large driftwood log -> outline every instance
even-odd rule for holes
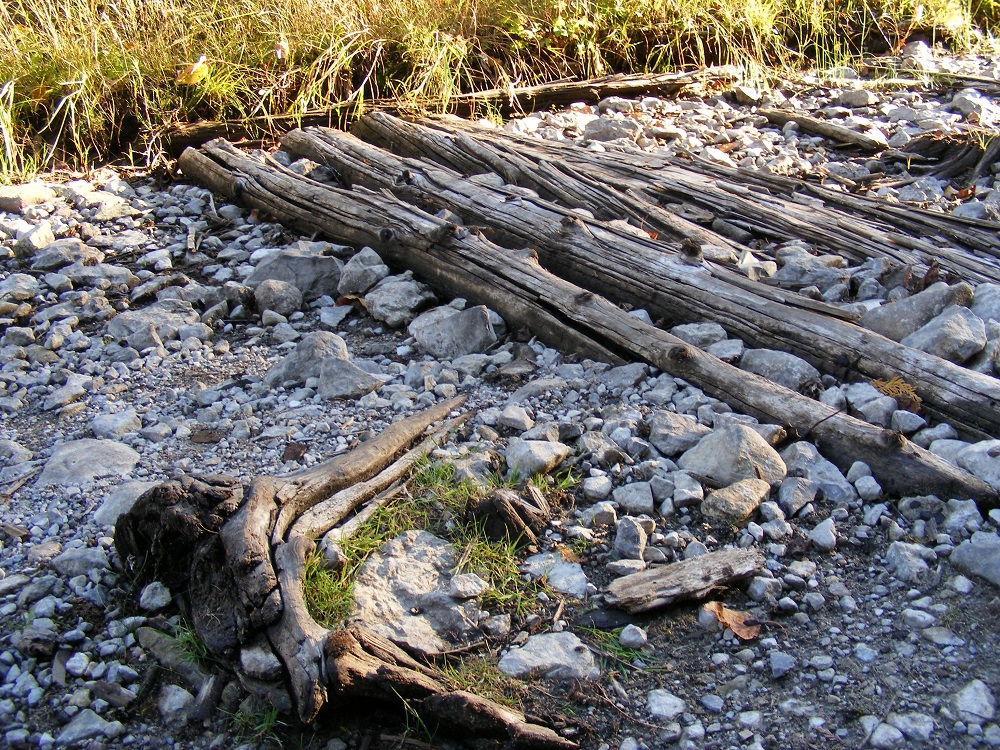
[[[776,242],[798,239],[813,243],[820,251],[837,253],[857,263],[869,258],[881,258],[925,269],[934,261],[955,276],[973,282],[1000,280],[1000,246],[997,223],[949,216],[914,207],[895,205],[834,191],[807,181],[746,170],[737,170],[702,159],[687,160],[656,154],[625,152],[595,152],[479,127],[457,118],[426,119],[429,129],[374,113],[355,124],[354,131],[364,139],[407,156],[429,158],[466,175],[493,170],[511,182],[538,190],[542,196],[557,201],[576,178],[592,184],[591,196],[579,195],[569,205],[586,207],[602,219],[628,217],[639,226],[656,229],[657,211],[642,212],[643,206],[694,206],[707,225],[719,219],[750,232],[755,238]],[[610,209],[616,211],[622,193],[639,202],[614,216],[601,215]]]
[[[393,702],[415,698],[411,706],[428,722],[439,722],[446,729],[505,740],[513,746],[556,748],[576,747],[553,731],[489,701],[450,689],[442,674],[418,664],[397,648],[363,628],[330,632],[313,621],[304,602],[305,563],[314,543],[308,534],[320,531],[334,516],[343,517],[359,502],[406,473],[418,456],[427,454],[469,415],[452,419],[397,462],[393,460],[433,423],[443,419],[464,402],[464,398],[448,400],[395,424],[349,453],[288,477],[255,477],[246,491],[236,478],[221,476],[179,476],[148,491],[116,525],[115,543],[122,560],[139,578],[160,580],[181,594],[194,631],[213,657],[232,665],[244,686],[279,709],[294,709],[300,721],[311,722],[333,695],[370,696]],[[283,666],[284,678],[245,672],[238,655],[246,648],[273,650]],[[358,482],[365,490],[345,499],[344,491]],[[317,516],[307,511],[322,508],[332,498],[333,506]],[[300,526],[292,522],[304,513],[308,520]],[[440,706],[450,707],[446,722]]]
[[[748,283],[722,267],[707,263],[696,266],[678,262],[667,245],[602,222],[587,220],[565,208],[481,179],[466,179],[452,171],[423,161],[397,157],[338,131],[315,129],[290,133],[285,140],[290,148],[337,168],[348,183],[386,190],[428,209],[447,208],[470,221],[486,226],[496,240],[534,248],[545,268],[579,286],[618,302],[645,307],[649,312],[670,322],[715,321],[751,346],[785,350],[797,354],[826,372],[843,372],[846,362],[867,377],[887,380],[899,376],[916,387],[928,413],[979,439],[1000,434],[1000,380],[905,346],[873,332],[791,302],[799,295]],[[371,120],[386,121],[384,115]]]
[[[936,492],[949,497],[975,497],[987,508],[996,502],[996,493],[986,484],[940,458],[906,441],[901,435],[871,425],[721,361],[628,314],[605,299],[544,271],[531,253],[513,253],[476,234],[386,196],[335,188],[311,182],[277,165],[265,165],[229,147],[217,144],[205,149],[209,156],[193,151],[185,152],[181,164],[187,175],[253,207],[270,212],[297,228],[308,228],[339,240],[373,245],[388,260],[411,267],[444,290],[478,302],[485,297],[499,301],[498,311],[517,327],[532,328],[533,320],[555,319],[587,341],[601,342],[685,379],[741,411],[787,427],[791,433],[815,440],[825,455],[846,469],[854,460],[865,460],[886,489],[903,494]],[[552,344],[567,347],[566,339],[546,337]],[[681,262],[670,258],[661,261],[661,266]]]

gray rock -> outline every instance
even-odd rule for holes
[[[934,718],[926,714],[913,712],[904,714],[896,713],[890,713],[887,718],[887,722],[900,731],[908,739],[915,742],[927,742],[935,728]]]
[[[614,544],[614,549],[623,559],[642,560],[647,542],[647,534],[641,523],[631,516],[625,516],[617,520]]]
[[[919,415],[907,410],[896,410],[892,415],[890,422],[890,428],[905,435],[909,435],[925,427],[927,423],[925,419]]]
[[[740,369],[754,373],[794,391],[801,391],[806,388],[818,384],[820,380],[820,374],[818,370],[801,358],[786,352],[768,349],[748,349],[743,354],[740,361]]]
[[[769,652],[769,659],[771,674],[773,678],[777,679],[783,677],[796,667],[797,661],[794,657],[784,652],[777,650],[773,650]]]
[[[854,108],[868,107],[878,103],[878,98],[875,93],[867,89],[850,89],[842,92],[838,98],[838,103],[842,106]]]
[[[7,347],[7,346],[26,347],[35,343],[35,338],[33,329],[26,327],[12,326],[8,326],[0,340],[0,346]]]
[[[490,589],[489,583],[473,572],[454,575],[449,584],[449,594],[452,598],[460,600],[472,599],[481,596]]]
[[[39,487],[49,485],[83,485],[100,477],[111,476],[127,477],[141,458],[139,454],[128,446],[108,440],[82,439],[63,443],[57,447],[45,465],[36,483]]]
[[[886,557],[887,566],[899,580],[914,583],[919,582],[928,570],[928,560],[933,561],[937,558],[934,552],[921,545],[895,541],[890,544]]]
[[[484,352],[498,340],[490,320],[490,313],[485,306],[473,307],[463,311],[458,311],[451,307],[445,306],[433,309],[422,314],[412,321],[408,327],[408,332],[416,339],[419,346],[437,359],[450,359],[468,354]]]
[[[953,306],[948,308],[920,329],[902,339],[901,343],[939,357],[958,363],[963,363],[986,347],[987,339],[984,322],[967,307]]]
[[[928,323],[950,305],[969,305],[973,299],[973,290],[970,285],[963,283],[950,286],[944,282],[937,282],[919,293],[901,300],[872,309],[863,315],[860,321],[862,325],[895,341],[901,341]]]
[[[93,570],[101,572],[109,568],[109,561],[107,555],[101,547],[70,548],[52,559],[51,566],[62,576],[70,578],[80,575],[86,575]]]
[[[694,323],[692,324],[683,324],[672,327],[670,333],[684,341],[704,350],[715,344],[726,341],[728,335],[723,327],[717,323]]]
[[[1000,492],[1000,440],[987,440],[978,442],[963,448],[957,453],[955,460],[957,464],[985,482]]]
[[[111,722],[102,718],[89,708],[85,708],[75,715],[71,721],[61,730],[55,739],[55,744],[61,746],[68,746],[88,740],[101,739],[114,739],[125,733],[125,729],[121,722],[117,721]]]
[[[376,319],[384,322],[391,327],[396,328],[411,320],[423,309],[434,303],[435,297],[430,288],[426,285],[405,277],[386,277],[364,296],[364,305],[368,312]]]
[[[509,650],[498,662],[498,669],[503,673],[513,677],[531,677],[542,676],[552,679],[595,679],[601,674],[595,663],[593,655],[587,647],[576,635],[566,631],[530,636],[522,647]]]
[[[382,261],[381,257],[371,247],[364,247],[349,260],[343,268],[337,290],[341,296],[350,295],[363,295],[377,283],[389,275],[389,268]]]
[[[30,299],[39,293],[40,287],[38,280],[34,277],[30,275],[21,273],[12,273],[2,280],[0,280],[0,299],[18,301],[22,301]]]
[[[266,279],[257,285],[254,291],[254,299],[258,311],[263,312],[269,310],[286,317],[301,308],[303,301],[303,294],[294,284],[278,279]]]
[[[324,243],[301,243],[298,247],[285,248],[265,258],[245,281],[246,285],[254,287],[269,279],[283,281],[292,285],[300,291],[305,301],[310,301],[324,295],[337,296],[337,290],[343,266],[342,261],[325,253],[325,248],[334,247]]]
[[[138,432],[142,426],[141,420],[135,410],[129,409],[124,411],[110,414],[102,414],[93,419],[90,424],[90,428],[96,437],[108,439],[117,439],[131,432]]]
[[[385,544],[365,561],[358,573],[354,588],[355,606],[348,621],[369,628],[392,641],[423,654],[436,654],[466,645],[477,636],[480,609],[475,600],[457,601],[448,595],[450,580],[459,559],[455,549],[445,541],[425,531],[408,531]]]
[[[320,309],[319,314],[320,323],[325,326],[335,331],[340,325],[351,313],[354,309],[352,305],[337,305],[324,307]]]
[[[111,337],[120,342],[124,341],[140,351],[153,345],[150,341],[148,331],[152,329],[161,342],[176,338],[178,329],[183,325],[197,323],[200,316],[189,301],[178,299],[166,298],[141,309],[127,311],[119,314],[108,322],[106,330]]]
[[[619,636],[619,642],[623,647],[633,649],[639,649],[646,645],[648,641],[648,636],[645,630],[633,624],[628,624],[623,629]]]
[[[586,598],[588,580],[579,562],[566,562],[558,552],[542,552],[529,557],[521,564],[521,570],[534,579],[544,578],[550,587],[557,592],[568,594],[578,599]]]
[[[36,182],[31,182],[18,185],[8,185],[0,186],[0,211],[16,213],[21,213],[27,207],[50,201],[56,197],[55,192],[49,187]]]
[[[777,452],[754,430],[743,425],[732,425],[714,431],[705,437],[694,447],[685,452],[678,461],[680,468],[705,477],[724,485],[732,484],[743,479],[762,479],[770,485],[779,484],[787,474],[786,465]]]
[[[356,399],[375,390],[382,385],[382,380],[363,370],[353,363],[346,360],[335,358],[326,358],[321,364],[319,380],[318,395],[324,399]]]
[[[975,290],[975,296],[970,308],[976,315],[985,321],[993,320],[1000,321],[1000,284],[992,283],[984,283],[978,285]]]
[[[704,499],[701,505],[701,511],[706,517],[718,519],[728,523],[738,525],[750,518],[770,492],[771,487],[767,482],[754,478],[747,478],[711,492]]]
[[[655,412],[650,422],[649,442],[664,456],[672,457],[694,447],[706,435],[710,432],[709,428],[699,423],[692,417],[661,410]]]
[[[134,481],[120,484],[109,492],[102,504],[95,513],[93,518],[94,522],[100,526],[109,526],[114,525],[119,517],[130,510],[141,495],[153,487],[157,486],[158,482],[146,482]]]
[[[547,441],[527,440],[512,438],[509,442],[505,455],[506,462],[508,469],[522,479],[526,479],[537,474],[547,474],[561,464],[569,456],[569,447],[561,443],[555,443]]]
[[[265,641],[240,649],[240,665],[243,672],[254,679],[265,681],[272,681],[281,679],[283,672],[283,667],[281,662],[267,643]]]
[[[648,376],[649,368],[645,363],[631,363],[617,367],[614,367],[598,376],[598,381],[611,391],[619,391],[629,388],[633,388]]]
[[[307,379],[320,376],[323,362],[328,359],[348,360],[348,352],[346,344],[342,338],[335,334],[325,331],[317,331],[305,335],[292,352],[270,368],[263,379],[271,386],[304,384]]]
[[[586,140],[597,141],[611,141],[621,139],[635,141],[643,132],[642,124],[633,119],[614,119],[606,117],[602,117],[590,121],[585,125],[583,135]]]
[[[854,501],[857,497],[855,488],[834,464],[821,456],[815,446],[808,442],[800,441],[789,446],[780,453],[790,474],[810,480],[818,487],[824,498],[835,504]]]
[[[522,406],[515,404],[508,404],[501,413],[498,422],[500,426],[506,427],[522,433],[532,429],[535,425],[534,421]],[[558,438],[558,427],[555,432],[557,440]],[[527,439],[537,439],[535,438],[524,438]]]
[[[630,464],[634,461],[616,445],[607,435],[597,431],[588,431],[581,436],[578,443],[580,454],[591,459],[593,463],[601,467],[608,468],[617,464]]]
[[[983,519],[974,500],[960,500],[952,499],[947,502],[947,509],[943,527],[946,532],[967,531],[971,533],[980,530]]]
[[[158,697],[157,706],[161,717],[167,725],[177,727],[185,725],[195,702],[194,696],[187,690],[177,685],[169,684],[163,684]]]
[[[89,265],[101,264],[105,258],[105,254],[99,250],[88,245],[76,238],[71,237],[54,241],[34,255],[31,266],[32,270],[39,271],[52,271],[72,264]]]
[[[669,722],[680,716],[688,710],[684,700],[664,689],[654,689],[648,693],[646,708],[654,720],[662,722]]]
[[[172,600],[172,596],[168,587],[160,581],[153,581],[145,586],[140,593],[139,602],[140,608],[147,611],[155,611],[168,607]]]
[[[880,750],[887,750],[897,746],[903,742],[904,736],[900,730],[890,724],[884,723],[879,723],[869,737],[869,745]]]
[[[957,569],[965,573],[980,576],[988,580],[996,586],[1000,587],[1000,538],[997,534],[979,531],[974,533],[970,539],[963,542],[953,550],[949,559],[952,565]]]
[[[613,493],[614,500],[625,513],[652,515],[655,509],[654,500],[650,482],[634,482],[615,489]]]
[[[985,724],[993,719],[996,713],[996,701],[992,692],[984,682],[978,679],[974,679],[965,685],[953,698],[953,706],[959,719],[967,723]]]
[[[46,397],[43,403],[43,409],[47,411],[61,408],[82,398],[87,394],[89,388],[92,384],[92,378],[71,373],[63,386],[55,390]]]
[[[14,247],[15,254],[21,257],[30,257],[43,248],[55,241],[51,225],[48,221],[42,220],[16,240]]]

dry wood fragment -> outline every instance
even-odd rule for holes
[[[757,551],[749,550],[724,549],[678,562],[652,568],[615,579],[606,589],[606,599],[608,604],[632,613],[645,612],[686,599],[700,599],[723,586],[748,578],[763,568],[764,558]]]
[[[774,123],[782,126],[788,122],[795,122],[804,130],[844,143],[858,146],[867,151],[875,152],[887,148],[888,144],[884,135],[880,137],[865,134],[832,122],[807,115],[790,113],[771,109],[762,109],[758,112]]]

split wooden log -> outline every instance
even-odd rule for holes
[[[998,225],[845,194],[806,181],[748,170],[737,170],[702,159],[687,160],[655,154],[628,152],[595,152],[479,127],[454,117],[425,120],[428,128],[375,113],[355,123],[354,132],[369,141],[406,156],[430,159],[467,175],[493,170],[512,183],[533,188],[546,198],[559,201],[576,178],[591,183],[590,195],[578,194],[569,206],[585,207],[601,219],[628,218],[637,226],[675,236],[656,222],[662,203],[673,210],[704,216],[702,230],[717,238],[700,240],[718,246],[720,235],[709,227],[719,219],[767,241],[805,240],[824,252],[834,252],[859,264],[868,258],[881,258],[925,270],[935,261],[950,273],[969,282],[1000,281]],[[621,194],[632,196],[638,204],[619,203]],[[643,212],[643,204],[656,208]]]
[[[843,372],[846,364],[868,377],[886,380],[899,376],[914,386],[931,417],[949,422],[965,434],[982,439],[1000,434],[1000,380],[911,348],[860,327],[786,302],[799,295],[748,283],[715,264],[692,265],[665,251],[665,245],[604,223],[585,219],[572,211],[506,187],[495,186],[482,179],[466,179],[452,171],[424,161],[397,157],[338,131],[313,129],[291,133],[284,139],[290,148],[337,168],[348,183],[389,191],[415,204],[434,210],[445,208],[486,228],[495,239],[509,246],[526,246],[536,250],[543,266],[561,278],[620,303],[641,307],[669,322],[715,321],[751,346],[791,351],[826,372]],[[314,184],[300,186],[300,192],[319,192],[326,189]],[[259,167],[240,162],[262,179]],[[220,159],[234,159],[217,150]],[[391,243],[383,241],[372,246],[384,247]],[[294,212],[278,212],[293,219]]]
[[[634,613],[645,612],[688,599],[702,599],[722,587],[748,578],[761,570],[766,562],[760,553],[750,550],[723,549],[666,565],[653,567],[615,579],[605,589],[606,602],[610,605]]]
[[[478,302],[484,299],[498,300],[498,312],[515,326],[532,330],[534,320],[558,319],[565,329],[577,332],[578,338],[629,353],[691,383],[730,404],[736,410],[785,427],[792,434],[815,440],[826,457],[846,469],[856,460],[866,461],[885,489],[899,494],[934,493],[949,497],[974,497],[987,509],[996,503],[997,493],[972,475],[907,441],[901,435],[874,426],[721,361],[623,311],[604,298],[543,270],[531,253],[518,253],[499,247],[481,235],[453,225],[386,195],[344,190],[309,181],[277,165],[265,165],[231,148],[217,143],[203,153],[186,151],[180,163],[188,176],[248,205],[268,212],[297,228],[310,227],[334,240],[373,245],[388,261],[412,268],[447,293]],[[567,347],[567,340],[543,331],[541,336],[555,346]],[[662,267],[679,261],[665,258],[657,264]]]
[[[792,113],[770,109],[762,109],[758,112],[773,123],[782,126],[789,122],[796,122],[804,131],[817,134],[845,144],[857,146],[866,151],[877,152],[889,147],[884,135],[872,136],[829,121],[807,115]]]

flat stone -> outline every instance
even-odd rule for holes
[[[39,293],[40,287],[38,280],[34,277],[30,275],[21,273],[12,273],[0,281],[0,299],[4,299],[18,301],[22,301],[30,299]]]
[[[589,581],[579,562],[567,562],[558,552],[542,552],[529,557],[521,564],[521,570],[534,579],[544,578],[550,587],[557,592],[568,594],[578,599],[585,599]]]
[[[245,282],[247,286],[254,287],[269,279],[287,282],[300,291],[305,301],[310,301],[324,295],[336,298],[343,263],[340,259],[327,254],[327,248],[335,247],[325,243],[301,243],[296,247],[288,247],[270,255],[260,262]]]
[[[701,510],[704,515],[710,518],[714,518],[733,524],[740,524],[749,518],[756,511],[763,499],[767,497],[771,488],[768,483],[759,479],[744,479],[717,490],[711,491],[701,504]]]
[[[633,514],[643,514],[650,515],[654,514],[655,506],[650,482],[633,482],[613,490],[613,498],[623,512]]]
[[[981,576],[996,586],[1000,587],[1000,535],[979,531],[974,533],[970,539],[963,542],[953,550],[949,559],[952,565],[960,571],[967,574]]]
[[[530,636],[523,646],[509,650],[498,662],[498,669],[503,673],[513,677],[533,677],[542,676],[551,679],[596,679],[600,672],[588,647],[574,634],[565,631]]]
[[[963,448],[956,454],[955,460],[958,465],[984,481],[996,490],[1000,491],[1000,440],[984,440]]]
[[[121,722],[116,721],[111,722],[102,718],[89,708],[85,708],[75,715],[71,721],[60,731],[55,740],[56,745],[66,746],[89,740],[105,738],[114,739],[125,733],[125,729]]]
[[[155,332],[156,337],[162,342],[176,338],[178,329],[182,326],[199,322],[199,314],[188,300],[165,298],[144,308],[122,312],[110,320],[107,325],[107,334],[119,342],[123,341],[140,351],[156,344],[149,336],[150,329]]]
[[[903,714],[897,713],[890,713],[887,718],[887,722],[896,728],[908,739],[915,742],[928,742],[935,728],[935,720],[927,714],[912,712]]]
[[[680,468],[706,477],[724,485],[729,485],[744,479],[761,479],[771,485],[779,484],[787,474],[785,464],[777,452],[755,430],[743,425],[733,425],[712,431],[694,447],[685,452],[677,462]]]
[[[90,428],[96,437],[112,440],[119,438],[131,432],[138,432],[142,426],[141,420],[134,409],[128,409],[121,412],[99,415],[91,421]]]
[[[56,196],[55,192],[49,187],[38,183],[32,182],[18,185],[0,185],[0,211],[16,213],[21,213],[27,207],[53,200]]]
[[[505,454],[505,458],[508,469],[522,479],[526,479],[537,474],[547,474],[561,464],[569,455],[569,447],[564,444],[545,441],[513,439],[509,441]]]
[[[773,678],[778,679],[789,673],[796,666],[797,662],[795,658],[784,652],[777,650],[773,650],[769,652],[769,659],[771,674]]]
[[[648,692],[646,706],[648,711],[654,720],[662,722],[669,722],[680,716],[688,710],[684,700],[664,689],[655,689]]]
[[[959,691],[955,695],[953,699],[953,706],[959,719],[967,723],[985,724],[992,720],[996,713],[996,700],[990,688],[982,681],[977,678],[968,683]]]
[[[643,131],[642,125],[634,119],[613,119],[604,117],[589,121],[584,127],[583,135],[586,140],[597,141],[611,141],[621,139],[635,141]]]
[[[36,483],[39,487],[49,485],[81,485],[86,484],[100,477],[111,476],[128,476],[138,462],[140,457],[136,451],[126,445],[108,440],[82,439],[63,443],[57,447],[45,465]]]
[[[31,269],[37,271],[53,271],[73,264],[88,265],[96,265],[104,262],[105,256],[103,252],[84,243],[77,238],[72,237],[56,240],[38,251],[32,258]]]
[[[673,335],[690,344],[704,350],[713,345],[728,340],[728,335],[723,327],[717,323],[702,323],[683,324],[672,327],[669,332]]]
[[[348,622],[367,627],[394,642],[420,653],[431,655],[461,647],[478,638],[479,606],[474,598],[459,602],[449,595],[450,581],[459,557],[453,547],[445,541],[425,531],[408,531],[385,544],[368,558],[359,570],[354,587],[355,605]]]
[[[102,572],[109,568],[109,558],[103,549],[99,547],[86,547],[66,550],[52,560],[51,565],[55,570],[66,578],[70,578],[80,575],[88,575],[93,569]]]

